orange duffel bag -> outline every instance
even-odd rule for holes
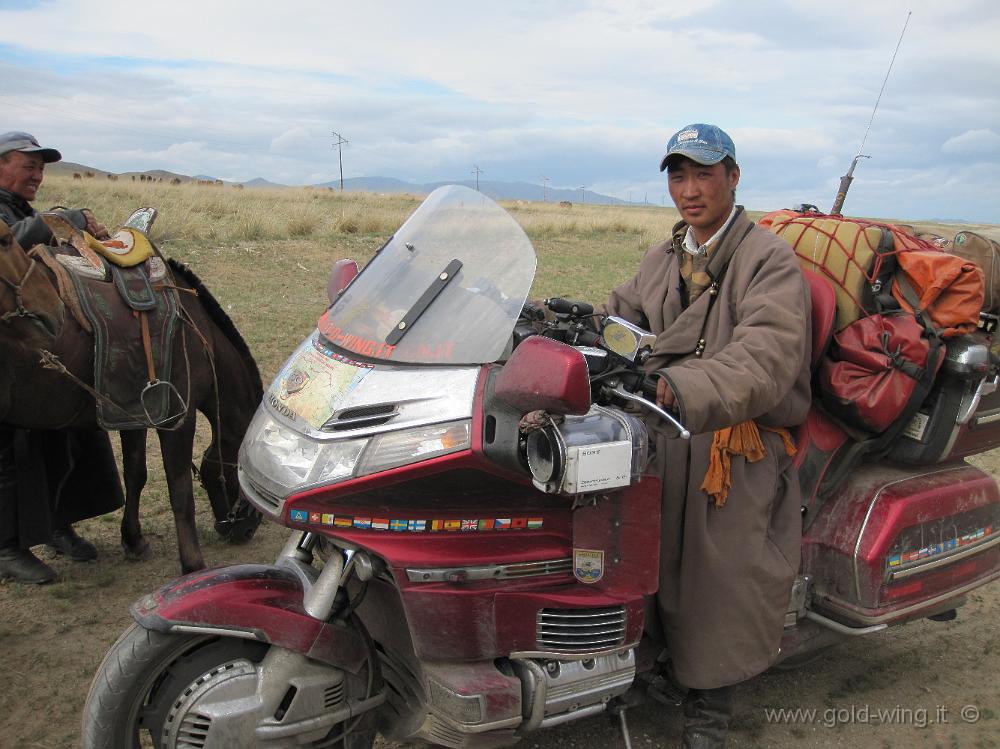
[[[930,325],[944,338],[970,333],[976,330],[984,296],[984,279],[982,270],[974,263],[944,252],[929,250],[911,250],[898,253],[896,257],[897,267],[892,286],[893,295],[904,309],[915,314],[926,325]]]

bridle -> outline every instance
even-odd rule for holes
[[[16,319],[21,318],[33,319],[42,322],[42,318],[25,307],[23,301],[23,289],[34,270],[37,264],[35,258],[29,258],[29,266],[18,282],[13,282],[0,274],[0,280],[13,290],[16,305],[15,309],[7,312],[0,316],[0,322],[9,323]]]

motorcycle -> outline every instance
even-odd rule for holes
[[[680,440],[690,436],[656,400],[642,369],[655,337],[619,317],[597,320],[586,304],[554,298],[543,309],[526,302],[536,267],[532,244],[507,212],[478,192],[452,185],[435,191],[360,271],[342,260],[330,276],[331,305],[277,375],[245,436],[238,463],[242,497],[269,519],[293,530],[274,565],[240,564],[191,573],[138,600],[131,609],[136,623],[114,644],[95,676],[84,711],[83,747],[138,747],[144,733],[160,749],[239,747],[371,747],[377,735],[454,747],[505,747],[538,730],[606,712],[617,715],[626,747],[631,745],[625,714],[637,693],[667,702],[677,698],[663,672],[664,655],[656,639],[643,633],[647,609],[656,590],[661,480],[650,472],[649,419],[663,420]],[[816,410],[799,431],[804,521],[802,566],[789,597],[780,657],[785,666],[803,662],[836,642],[920,618],[950,619],[968,592],[1000,576],[1000,492],[994,479],[960,459],[1000,444],[998,379],[989,330],[950,346],[941,382],[912,427],[893,447],[894,459],[843,468],[853,454],[837,427]],[[814,296],[815,357],[830,323],[821,288]]]

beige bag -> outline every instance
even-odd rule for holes
[[[758,223],[781,237],[793,247],[802,267],[820,273],[832,282],[837,298],[836,330],[841,330],[863,316],[876,310],[871,298],[880,290],[882,283],[879,278],[885,261],[893,254],[894,245],[893,236],[889,229],[862,220],[798,213],[791,211],[775,211],[762,217]]]
[[[990,312],[1000,311],[1000,244],[982,235],[969,231],[962,231],[957,234],[947,251],[952,254],[974,263],[982,269],[985,277],[985,289],[983,307],[983,311]]]

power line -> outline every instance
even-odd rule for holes
[[[551,179],[546,176],[541,176],[540,178],[543,184],[543,202],[547,202],[547,182]]]
[[[471,173],[475,175],[475,189],[479,192],[479,173],[486,173],[477,166],[479,165],[473,165],[473,169]]]
[[[331,145],[337,148],[340,168],[340,191],[343,192],[344,186],[342,156],[342,145],[347,144],[349,141],[345,139],[338,133],[334,131],[331,131],[333,137],[334,137],[338,140]]]

